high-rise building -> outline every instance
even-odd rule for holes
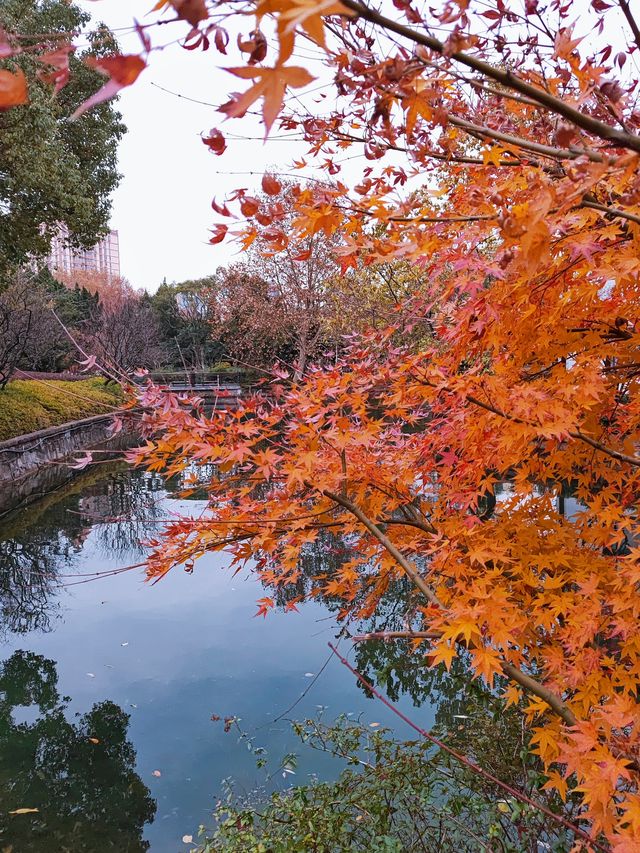
[[[52,272],[56,270],[65,273],[72,273],[76,271],[84,271],[105,273],[109,279],[120,277],[119,237],[117,231],[112,230],[92,248],[87,250],[80,250],[72,248],[68,241],[68,231],[66,226],[61,226],[58,233],[52,240],[50,253],[46,264]]]

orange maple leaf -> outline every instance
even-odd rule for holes
[[[136,54],[120,55],[102,58],[86,57],[85,64],[110,77],[109,81],[93,95],[82,103],[74,113],[72,118],[77,118],[93,107],[114,97],[124,88],[135,82],[141,73],[146,67],[146,62],[142,57]]]
[[[18,69],[14,72],[4,69],[0,69],[0,110],[5,110],[28,102],[28,91],[26,78],[22,69]]]
[[[263,597],[257,600],[258,609],[254,616],[255,617],[261,616],[266,617],[268,611],[274,607],[275,603],[273,599],[269,597]]]
[[[252,104],[262,96],[263,100],[262,114],[265,126],[265,138],[267,137],[275,119],[281,110],[287,88],[301,88],[312,82],[315,78],[303,67],[278,65],[273,68],[257,67],[250,66],[225,69],[234,75],[244,79],[258,79],[252,87],[237,98],[220,107],[220,111],[225,113],[229,117],[242,117]]]

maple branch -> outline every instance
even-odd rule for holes
[[[555,367],[566,364],[566,359],[563,357],[533,373],[527,373],[525,372],[521,373],[521,378],[525,381],[530,382],[541,376],[548,375]]]
[[[510,99],[517,102],[532,106],[537,106],[537,102],[527,97],[519,96],[509,92],[507,92],[496,87],[480,83],[479,81],[472,78],[467,78],[463,76],[460,78],[474,89],[501,97]]]
[[[599,850],[606,851],[610,848],[604,846],[586,832],[563,817],[553,812],[524,793],[502,781],[430,733],[420,727],[394,705],[374,687],[371,683],[344,658],[330,642],[329,646],[340,661],[365,687],[389,709],[424,738],[428,740],[476,773],[507,792],[512,796],[540,811],[562,825],[569,829],[581,838],[587,841]]]
[[[572,437],[584,442],[595,449],[600,451],[620,461],[632,465],[636,467],[640,467],[640,458],[628,455],[609,447],[579,431],[567,433]]]
[[[567,434],[572,438],[579,440],[600,451],[618,460],[632,465],[636,467],[640,467],[640,458],[628,455],[607,446],[593,439],[579,431],[568,431]],[[534,427],[534,425],[507,413],[471,395],[466,395],[465,398],[471,403],[511,421],[515,423],[524,424]]]
[[[485,61],[460,51],[451,54],[450,58],[505,86],[533,99],[538,104],[565,118],[587,132],[601,139],[640,153],[640,136],[619,130],[584,113],[557,97],[527,82],[510,71],[499,68]],[[343,4],[365,20],[428,48],[441,55],[447,56],[446,45],[436,38],[416,31],[409,27],[387,17],[356,0],[342,0]]]
[[[404,519],[390,518],[385,518],[382,522],[386,525],[397,525],[414,527],[424,532],[431,534],[435,534],[436,532],[435,528],[428,522],[423,522],[417,519],[403,518]]]
[[[486,137],[525,149],[541,155],[557,159],[576,159],[581,156],[586,156],[593,162],[603,162],[604,158],[596,152],[583,149],[563,149],[534,142],[524,138],[504,133],[482,125],[478,125],[455,116],[448,116],[448,122],[464,130],[473,136],[482,138]]]
[[[355,213],[370,217],[375,217],[380,221],[413,223],[417,224],[422,223],[460,223],[482,221],[490,221],[498,219],[498,214],[490,214],[438,216],[390,216],[382,220],[380,214],[374,212],[360,207],[354,204],[349,207],[341,207],[342,210],[350,210]]]
[[[344,497],[328,490],[323,490],[323,494],[352,513],[372,534],[394,558],[417,587],[431,603],[443,610],[447,610],[431,586],[426,583],[414,565],[410,563],[393,543],[380,529],[355,503]],[[572,726],[577,725],[577,719],[565,704],[563,700],[541,684],[508,662],[500,661],[503,673],[519,684],[526,690],[543,699],[556,714],[561,717],[567,725]]]
[[[635,371],[640,370],[640,362],[631,362],[624,364],[617,364],[609,365],[603,368],[604,373]]]
[[[446,162],[450,162],[466,164],[486,166],[485,161],[480,158],[468,156],[448,154],[432,151],[434,150],[423,148],[418,148],[418,153],[422,156]],[[340,140],[357,142],[363,144],[368,144],[366,139],[340,131],[333,134],[331,138],[340,141]],[[411,153],[411,149],[384,141],[382,143],[387,149],[409,154]],[[516,159],[500,160],[498,166],[511,167],[523,166],[523,161]],[[525,165],[534,166],[539,166],[538,162],[529,160]]]
[[[631,12],[628,0],[619,0],[620,7],[633,33],[635,42],[638,48],[640,49],[640,28],[637,23]]]
[[[580,206],[600,211],[614,217],[623,218],[640,225],[640,215],[633,214],[618,208],[613,208],[589,199],[583,198]]]
[[[586,435],[579,431],[568,431],[567,435],[572,438],[581,441],[613,458],[636,467],[640,467],[640,458],[623,453],[612,448]],[[464,398],[469,402],[488,411],[514,423],[527,425],[535,429],[535,425],[508,413],[472,395],[464,394]],[[437,390],[438,389],[451,393],[456,393],[453,389],[441,387],[430,381],[424,378],[421,381],[428,386]]]
[[[434,590],[421,576],[417,569],[402,553],[375,523],[354,503],[346,497],[324,489],[321,493],[355,516],[383,546],[394,558],[416,586],[432,604],[444,609]]]
[[[378,221],[401,222],[418,224],[423,223],[460,223],[482,221],[490,221],[498,219],[498,214],[489,214],[438,216],[418,216],[414,217],[392,216],[382,220],[379,214],[353,205],[351,208],[354,212],[371,217],[377,217]],[[590,199],[585,196],[576,207],[590,208],[604,213],[615,218],[622,218],[640,225],[640,215],[633,214],[618,208],[613,208]]]
[[[498,218],[498,214],[485,214],[487,215],[451,216],[429,217],[401,217],[397,216],[389,217],[387,221],[396,222],[423,223],[458,223],[482,221],[490,221]],[[374,215],[370,213],[368,210],[367,214]]]
[[[578,720],[562,699],[539,682],[524,673],[519,669],[513,665],[505,661],[501,661],[501,667],[504,674],[519,684],[527,691],[532,693],[542,699],[569,727],[577,726]]]

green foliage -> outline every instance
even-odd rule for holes
[[[49,301],[60,319],[67,327],[77,327],[87,320],[99,303],[99,297],[97,293],[93,294],[85,287],[77,284],[72,288],[67,286],[56,279],[45,265],[37,272],[37,287],[49,297]]]
[[[216,282],[215,275],[198,280],[193,280],[175,284],[162,283],[154,295],[147,297],[157,319],[162,340],[166,343],[168,361],[173,367],[203,369],[213,364],[221,357],[223,350],[221,343],[214,337],[212,325],[211,305],[209,295]]]
[[[30,103],[0,114],[0,289],[5,272],[25,262],[29,256],[46,254],[58,222],[67,225],[75,245],[89,247],[106,231],[111,207],[110,196],[118,181],[116,144],[126,130],[120,116],[111,103],[103,103],[74,122],[69,119],[75,109],[104,83],[104,77],[82,63],[82,53],[70,59],[71,78],[69,84],[55,97],[50,86],[38,80],[36,73],[40,66],[32,53],[23,53],[19,58],[2,61],[0,67],[22,67],[29,81]],[[4,0],[0,6],[0,26],[9,32],[20,33],[25,46],[38,45],[44,33],[63,33],[77,31],[87,23],[90,16],[66,0]],[[102,28],[90,37],[90,52],[98,55],[115,51],[116,43],[108,30]]]
[[[48,427],[57,425],[93,415],[112,411],[120,402],[121,392],[118,386],[107,385],[104,379],[92,378],[78,381],[62,381],[18,380],[10,382],[0,394],[0,441]]]
[[[341,716],[332,726],[315,719],[293,724],[295,732],[306,744],[343,759],[347,764],[335,781],[320,781],[274,793],[268,798],[256,794],[239,800],[230,787],[215,811],[216,828],[203,841],[201,853],[347,853],[352,850],[370,853],[415,853],[428,850],[443,853],[472,853],[485,848],[506,853],[527,853],[543,849],[560,852],[571,848],[572,837],[550,819],[461,766],[425,741],[396,741],[386,729],[368,727]],[[515,714],[492,724],[492,741],[488,744],[483,736],[487,723],[480,709],[463,736],[467,747],[481,764],[497,747],[506,727],[518,727]],[[537,788],[543,780],[535,767],[536,758],[521,749],[523,770],[505,768],[508,782],[517,774],[520,785]],[[561,803],[538,791],[536,795],[548,806],[559,808]],[[264,755],[258,755],[258,763],[264,763]]]

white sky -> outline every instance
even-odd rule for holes
[[[301,152],[294,143],[274,140],[268,142],[233,140],[222,156],[213,155],[199,139],[200,133],[216,125],[225,133],[244,133],[261,138],[263,131],[257,120],[228,121],[212,107],[195,104],[160,91],[153,83],[190,97],[220,105],[234,86],[232,77],[217,67],[240,65],[237,50],[230,50],[228,59],[212,48],[207,52],[188,52],[175,44],[161,52],[153,52],[150,64],[135,84],[122,92],[117,105],[129,130],[119,146],[119,168],[124,177],[113,198],[112,227],[119,231],[122,274],[136,287],[154,291],[165,276],[169,282],[204,276],[235,257],[236,249],[228,241],[214,246],[207,243],[210,227],[221,219],[210,207],[214,195],[221,201],[226,193],[240,186],[259,189],[263,171],[276,163],[283,169]],[[130,26],[134,17],[143,22],[153,0],[81,0],[78,4],[115,30]],[[167,41],[187,32],[187,25],[178,24],[152,30],[153,42]],[[117,33],[123,52],[140,52],[139,37]],[[239,92],[248,87],[246,81],[237,80]],[[231,172],[257,172],[253,175],[224,174]]]

